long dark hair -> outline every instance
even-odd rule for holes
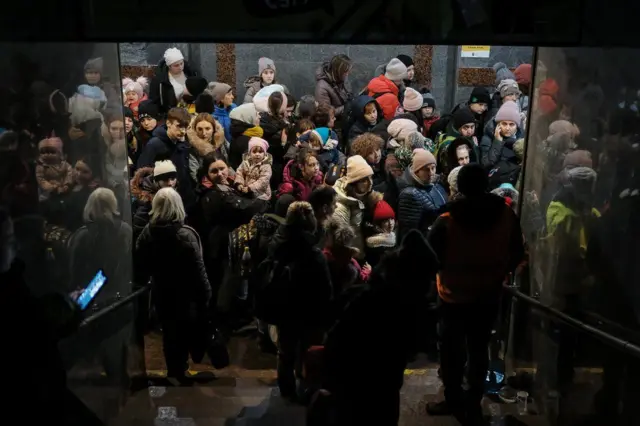
[[[202,165],[199,169],[197,175],[198,182],[202,181],[203,177],[208,176],[208,172],[210,165],[218,161],[222,161],[228,166],[226,159],[220,154],[216,151],[207,154],[203,157],[203,161]]]

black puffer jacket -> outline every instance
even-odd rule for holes
[[[138,239],[135,252],[136,264],[136,274],[138,282],[146,282],[149,276],[153,278],[154,290],[157,296],[156,305],[159,315],[165,318],[176,318],[189,310],[194,303],[200,312],[205,312],[210,301],[212,292],[203,261],[202,246],[199,236],[195,230],[188,226],[176,223],[150,223],[143,231]]]
[[[161,59],[156,68],[154,77],[151,81],[149,88],[149,99],[157,105],[160,113],[164,116],[171,108],[176,107],[178,103],[178,99],[176,99],[175,93],[169,79],[169,69],[164,59]],[[183,71],[186,77],[190,77],[197,76],[197,73],[191,69],[187,61],[185,59]]]
[[[243,160],[243,156],[248,150],[248,144],[250,137],[243,134],[247,129],[254,127],[252,125],[236,119],[231,118],[231,124],[230,129],[232,140],[230,141],[229,154],[229,164],[235,171],[240,166]]]

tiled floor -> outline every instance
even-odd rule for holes
[[[161,343],[158,335],[149,335],[146,344],[147,364],[151,378],[150,386],[134,394],[130,399],[119,417],[111,426],[132,426],[153,424],[157,426],[229,426],[233,425],[254,426],[303,426],[305,422],[305,411],[303,407],[291,405],[280,399],[275,382],[275,356],[262,354],[251,339],[244,338],[234,339],[230,345],[232,365],[224,370],[215,371],[203,364],[193,365],[191,369],[197,378],[196,383],[188,387],[173,386],[164,377],[164,362],[162,358]],[[460,424],[452,418],[434,418],[427,415],[425,409],[427,403],[441,398],[441,384],[435,366],[418,359],[406,372],[405,383],[401,393],[401,426],[452,426]],[[512,411],[516,407],[497,404],[485,400],[485,411],[499,418]],[[530,425],[543,425],[535,417],[519,419]]]

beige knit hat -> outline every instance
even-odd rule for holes
[[[222,102],[224,96],[232,90],[231,86],[225,83],[219,82],[210,82],[207,89],[214,99],[216,103]]]
[[[374,174],[373,170],[371,167],[363,157],[358,155],[354,155],[356,156],[349,157],[347,161],[347,169],[346,180],[347,184],[353,183],[365,178],[370,177]]]
[[[425,149],[415,149],[413,152],[413,157],[411,167],[411,171],[415,173],[424,167],[431,164],[436,164],[436,160],[434,156],[430,152]]]

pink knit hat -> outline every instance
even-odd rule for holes
[[[410,112],[417,111],[421,109],[423,104],[423,97],[419,92],[414,89],[410,88],[406,88],[404,93],[403,110]]]
[[[496,115],[495,120],[496,122],[505,121],[510,121],[515,122],[519,127],[521,124],[521,118],[519,109],[516,103],[512,101],[507,101],[501,106]]]
[[[61,154],[63,151],[63,140],[57,137],[52,137],[50,138],[46,138],[40,141],[38,145],[39,150],[40,149],[47,147],[45,148],[53,148],[60,152]]]
[[[250,153],[252,149],[257,146],[261,147],[265,153],[267,152],[269,147],[268,143],[264,139],[256,137],[251,137],[248,144],[248,150]]]

